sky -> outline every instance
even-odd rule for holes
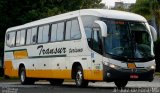
[[[135,0],[103,0],[101,1],[107,5],[111,6],[112,8],[115,4],[115,2],[120,2],[121,1],[125,3],[135,3],[137,1]]]

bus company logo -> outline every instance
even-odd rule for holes
[[[39,45],[37,48],[39,51],[39,55],[52,54],[57,54],[66,53],[66,48],[62,47],[64,48],[52,48],[54,49],[46,48],[48,49],[43,48],[43,45]]]

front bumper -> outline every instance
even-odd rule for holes
[[[120,80],[135,81],[152,81],[154,78],[154,72],[155,72],[154,70],[150,70],[143,68],[129,69],[123,69],[125,68],[118,69],[114,69],[108,66],[105,66],[104,64],[104,73],[103,71],[104,75],[104,79],[105,81],[110,82]],[[133,78],[131,76],[131,75],[134,75],[139,77]]]

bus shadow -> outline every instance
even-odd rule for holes
[[[105,86],[101,87],[103,86],[87,86],[89,87],[79,88],[82,89],[107,89],[111,90],[116,88],[117,87]],[[64,84],[61,86],[59,87],[68,88],[78,88],[76,85]]]

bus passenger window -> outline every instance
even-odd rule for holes
[[[26,30],[21,30],[20,40],[19,44],[22,45],[26,44],[25,43]]]
[[[36,42],[37,37],[36,39],[37,36],[37,27],[33,27],[35,28],[32,28],[31,40],[31,44],[35,44]]]
[[[33,27],[35,28],[28,29],[27,32],[27,37],[26,44],[35,44],[37,40],[37,27]]]
[[[57,36],[57,41],[62,41],[64,38],[64,22],[60,22],[62,23],[58,23]]]
[[[56,41],[57,29],[57,24],[52,24],[51,31],[51,41]]]
[[[20,31],[17,31],[16,38],[16,46],[19,46],[20,44]]]
[[[13,47],[15,44],[15,32],[10,32],[8,33],[6,39],[7,37],[7,45],[11,47]]]
[[[48,42],[49,40],[49,25],[45,25],[47,26],[44,26],[43,35],[43,42]]]
[[[39,27],[38,36],[38,43],[45,43],[49,41],[49,25],[47,25]]]
[[[71,33],[71,39],[73,40],[82,38],[81,37],[81,35],[79,25],[78,20],[72,20],[72,24]]]
[[[42,34],[43,36],[43,26],[41,26],[40,28],[39,26],[38,35],[38,43],[42,43],[43,38]]]
[[[27,33],[26,44],[30,44],[31,40],[31,31],[33,30],[29,29],[28,28]]]
[[[17,31],[16,38],[16,46],[24,45],[25,43],[25,30],[20,30],[22,31]]]
[[[67,21],[66,25],[66,29],[65,40],[70,40],[71,34],[71,21]]]

